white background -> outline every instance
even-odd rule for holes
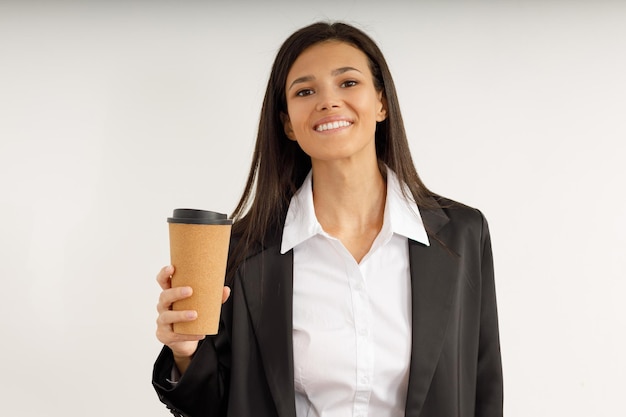
[[[154,275],[169,260],[166,218],[174,207],[199,207],[231,213],[242,191],[251,155],[262,97],[274,54],[284,39],[296,29],[320,19],[340,19],[356,24],[379,42],[394,75],[417,169],[430,189],[481,209],[490,221],[496,266],[507,416],[616,416],[624,412],[626,332],[626,210],[624,148],[626,129],[626,3],[603,1],[365,1],[218,2],[184,1],[40,2],[0,0],[0,249],[2,297],[0,304],[0,414],[15,416],[169,416],[150,386],[151,366],[161,347],[154,335],[158,289]]]

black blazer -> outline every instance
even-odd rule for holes
[[[409,240],[409,249],[412,289],[412,351],[406,408],[406,417],[502,417],[502,374],[491,247],[487,223],[480,211],[443,199],[442,208],[420,210],[430,241],[430,246]],[[153,384],[160,398],[174,414],[184,416],[295,417],[295,406],[292,331],[293,252],[280,255],[279,239],[242,262],[235,276],[230,299],[223,306],[220,335],[207,337],[200,345],[188,369],[174,389],[168,381],[173,364],[172,352],[165,346],[154,365]]]

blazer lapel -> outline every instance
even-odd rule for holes
[[[456,254],[441,245],[436,235],[449,220],[441,209],[419,210],[431,238],[430,247],[414,241],[409,240],[409,252],[411,269],[412,291],[412,352],[405,417],[415,417],[419,416],[438,362],[453,301],[453,291],[457,266]]]
[[[273,245],[255,256],[254,260],[248,259],[246,268],[248,276],[242,283],[248,304],[251,319],[264,365],[270,390],[280,417],[295,417],[295,402],[293,356],[292,321],[293,279],[293,251],[280,255],[279,245]]]

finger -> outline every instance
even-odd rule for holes
[[[170,265],[169,265],[162,268],[157,275],[157,281],[162,289],[167,289],[171,288],[171,276],[173,275],[174,271],[174,267]]]
[[[184,287],[177,287],[173,288],[165,289],[161,292],[157,306],[157,311],[160,313],[164,311],[170,310],[173,303],[180,300],[187,298],[192,295],[193,291],[191,287],[186,286]]]
[[[167,318],[163,319],[159,318],[157,320],[158,326],[157,324],[156,335],[158,340],[164,344],[169,345],[178,342],[198,341],[203,339],[205,335],[191,335],[174,333],[172,324],[164,323],[172,318]],[[185,318],[189,316],[184,316]]]
[[[194,310],[188,310],[178,311],[169,310],[161,312],[157,318],[157,325],[171,327],[172,324],[176,323],[189,322],[197,319],[197,312]]]
[[[230,295],[231,291],[230,287],[226,286],[224,286],[223,290],[222,303],[225,303],[228,299]]]
[[[186,335],[175,333],[170,330],[166,333],[162,333],[158,328],[156,334],[157,339],[163,344],[169,346],[175,343],[180,342],[185,342],[198,341],[203,339],[206,337],[203,335]]]
[[[192,321],[197,318],[197,312],[192,310],[187,310],[185,311],[166,311],[160,314],[157,319],[157,328],[156,333],[158,340],[165,344],[168,344],[176,342],[191,341],[197,341],[203,339],[205,335],[189,335],[174,333],[172,324]]]
[[[175,333],[171,330],[171,326],[163,331],[161,328],[157,328],[156,335],[157,339],[162,343],[169,346],[175,343],[180,342],[185,342],[198,341],[203,339],[206,337],[203,335],[187,335]]]

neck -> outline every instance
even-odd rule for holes
[[[378,232],[382,226],[386,196],[386,183],[378,167],[378,161],[374,160],[367,165],[346,163],[340,164],[313,164],[313,196],[316,215],[321,225],[327,232],[335,235]]]

